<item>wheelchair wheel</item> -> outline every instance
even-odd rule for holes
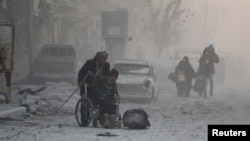
[[[85,97],[82,97],[77,103],[75,109],[75,117],[77,122],[79,126],[83,127],[87,127],[91,122],[92,120],[92,116],[93,106],[91,101],[89,101],[91,100]]]

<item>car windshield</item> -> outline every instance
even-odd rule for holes
[[[115,64],[114,68],[115,66],[115,70],[116,68],[120,73],[131,74],[145,74],[145,75],[149,74],[150,70],[150,67],[146,65],[130,64]]]

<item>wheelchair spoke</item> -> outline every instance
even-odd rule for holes
[[[79,125],[80,126],[86,127],[87,126],[91,123],[92,119],[92,114],[93,106],[91,102],[88,98],[84,97],[82,98],[77,102],[75,110],[75,117],[77,121],[77,122]]]

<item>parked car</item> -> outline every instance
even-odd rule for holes
[[[137,60],[127,59],[125,60],[118,60],[114,62],[114,68],[118,70],[119,72],[119,76],[117,80],[117,83],[118,91],[123,98],[146,98],[155,99],[158,97],[159,91],[158,84],[157,86],[156,76],[154,73],[152,64],[148,61],[144,60]]]
[[[58,82],[58,81],[62,81],[69,82],[73,84],[76,84],[77,64],[77,59],[76,50],[74,46],[65,44],[45,44],[40,46],[39,46],[36,54],[33,61],[30,72],[27,77],[27,81],[31,83],[43,83],[47,81]]]

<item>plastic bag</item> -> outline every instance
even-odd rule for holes
[[[171,81],[176,82],[177,81],[177,77],[175,73],[176,72],[171,72],[168,76],[168,77]]]
[[[195,80],[195,82],[193,86],[193,90],[196,92],[201,92],[202,90],[202,86],[203,88],[202,83],[203,83],[201,78],[199,77],[198,76]]]

